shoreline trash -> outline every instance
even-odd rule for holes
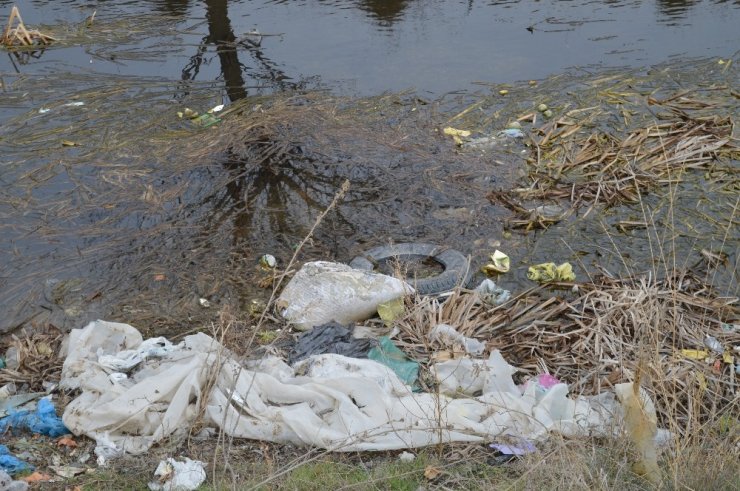
[[[329,353],[358,358],[367,358],[369,350],[377,344],[377,340],[370,338],[353,338],[352,326],[346,327],[335,322],[330,322],[319,326],[315,326],[312,330],[304,332],[299,335],[288,356],[288,364],[292,365],[311,356]]]
[[[444,267],[442,273],[419,277],[412,275],[407,275],[405,281],[413,287],[415,293],[422,295],[436,295],[448,292],[459,286],[465,288],[469,281],[471,273],[468,259],[462,252],[434,244],[418,242],[409,242],[374,247],[353,258],[349,264],[352,268],[367,271],[373,271],[381,264],[389,261],[400,263],[400,267],[406,262],[432,261]]]
[[[618,399],[624,411],[624,422],[625,428],[640,458],[633,465],[633,471],[637,474],[643,476],[652,483],[657,485],[661,480],[661,472],[657,462],[658,454],[656,444],[656,438],[658,433],[657,424],[657,417],[654,404],[645,390],[636,383],[624,383],[615,385],[615,391]]]
[[[155,480],[147,484],[151,491],[190,491],[195,490],[206,480],[206,474],[203,462],[186,458],[182,463],[172,458],[160,461],[154,473]]]
[[[184,108],[183,111],[178,111],[177,116],[182,119],[187,119],[198,126],[209,127],[218,123],[222,120],[214,115],[214,113],[219,112],[223,109],[224,105],[218,105],[202,114],[189,108]]]
[[[275,268],[277,264],[277,260],[273,255],[269,254],[265,254],[260,257],[259,263],[261,268],[265,270],[270,270]]]
[[[511,138],[524,138],[525,135],[521,129],[515,128],[507,128],[497,133],[497,136],[501,136]]]
[[[379,316],[384,322],[386,326],[390,326],[394,320],[402,316],[405,312],[404,298],[399,296],[399,298],[379,304],[377,310]]]
[[[46,395],[46,392],[35,392],[31,393],[19,394],[10,396],[0,397],[0,417],[4,417],[14,411],[18,407]],[[9,384],[2,388],[2,393],[8,393],[12,390],[15,393],[15,387],[8,387]]]
[[[528,279],[542,283],[555,282],[570,282],[575,281],[576,278],[570,263],[566,262],[556,266],[555,263],[549,262],[551,263],[543,263],[529,267],[527,275]]]
[[[486,348],[486,344],[476,339],[465,336],[457,331],[454,327],[447,324],[439,324],[430,330],[427,336],[430,341],[435,341],[444,344],[453,344],[457,343],[463,346],[467,353],[473,355],[482,355]]]
[[[0,445],[0,470],[8,474],[13,475],[20,473],[34,470],[35,467],[15,457],[5,445]]]
[[[462,146],[464,142],[463,138],[467,138],[471,136],[471,132],[467,130],[462,130],[451,127],[446,127],[443,131],[444,134],[452,137],[454,141],[458,146]]]
[[[125,324],[97,321],[70,332],[69,353],[64,363],[60,388],[78,387],[82,391],[65,409],[63,421],[74,434],[96,439],[98,455],[114,456],[118,452],[143,454],[154,444],[177,432],[184,433],[203,407],[203,422],[233,437],[319,447],[333,451],[400,450],[450,442],[485,442],[506,435],[537,442],[556,432],[566,436],[613,435],[614,419],[618,406],[611,391],[590,397],[581,396],[569,397],[567,384],[556,384],[544,394],[538,394],[533,384],[521,390],[511,379],[515,370],[496,349],[487,360],[464,358],[435,364],[432,369],[442,389],[450,389],[456,397],[449,397],[444,393],[415,392],[389,367],[370,359],[357,359],[334,354],[314,355],[291,367],[274,356],[243,366],[218,342],[204,333],[189,335],[161,358],[143,360],[125,383],[110,383],[107,370],[98,363],[99,356],[114,356],[121,350],[136,351],[143,341],[140,332]],[[386,356],[394,350],[403,355],[387,337],[378,340]],[[470,393],[480,392],[474,397],[460,397],[457,386],[466,384]],[[445,432],[435,431],[444,420]]]
[[[26,410],[12,412],[7,416],[0,420],[0,433],[4,433],[9,430],[16,431],[21,431],[26,430],[36,434],[40,434],[53,437],[57,437],[70,433],[56,413],[53,403],[48,398],[40,398],[34,411]]]
[[[494,274],[505,273],[509,272],[510,268],[510,258],[504,253],[498,250],[494,250],[496,251],[490,257],[491,262],[483,266],[482,270],[486,275],[490,276]]]
[[[415,454],[414,454],[410,452],[404,451],[398,456],[398,460],[402,462],[413,462],[416,458]]]
[[[0,491],[24,491],[28,489],[28,483],[21,481],[14,481],[8,473],[0,469]]]
[[[408,358],[405,353],[396,346],[389,337],[385,336],[378,339],[377,346],[373,347],[368,353],[367,358],[371,360],[376,361],[392,369],[399,379],[409,386],[413,386],[417,380],[420,367],[418,363]]]
[[[536,452],[537,450],[535,445],[525,440],[522,440],[515,445],[504,443],[492,443],[488,446],[494,449],[504,455],[521,456]]]
[[[508,302],[511,298],[511,292],[496,285],[496,283],[489,279],[485,279],[481,283],[474,291],[483,302],[494,306],[498,306]]]
[[[704,340],[704,345],[715,353],[721,355],[725,352],[724,348],[721,342],[718,341],[715,337],[707,335]]]
[[[368,319],[376,313],[379,305],[413,292],[412,288],[403,281],[383,274],[355,269],[345,264],[321,261],[307,263],[297,272],[283,290],[276,303],[280,315],[286,319],[291,326],[299,330],[309,330],[315,326],[334,321],[344,325]]]

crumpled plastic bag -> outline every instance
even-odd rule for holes
[[[544,263],[529,267],[527,275],[528,279],[542,283],[553,282],[570,282],[575,281],[576,277],[571,264],[567,262],[557,265],[551,262],[549,263]]]
[[[343,324],[347,324],[371,318],[377,311],[378,305],[413,292],[413,289],[402,280],[378,273],[354,269],[345,264],[321,261],[307,263],[296,273],[281,293],[276,303],[279,313],[294,327],[299,330],[308,330],[318,325],[333,321]]]
[[[355,338],[351,329],[334,322],[314,327],[311,331],[304,332],[300,335],[291,349],[288,358],[288,364],[293,364],[313,355],[331,353],[358,358],[367,358],[369,350],[377,345],[377,340],[370,338]]]
[[[499,250],[495,250],[494,253],[490,257],[491,262],[483,266],[481,269],[485,274],[491,276],[495,274],[506,273],[510,270],[510,260],[509,256]]]
[[[507,302],[511,299],[511,291],[502,288],[490,279],[484,279],[481,283],[474,291],[482,301],[490,305],[497,306],[501,305]]]
[[[28,483],[21,481],[14,481],[6,471],[0,470],[0,491],[24,491],[28,489]]]
[[[24,410],[13,412],[4,418],[0,419],[0,434],[4,433],[9,430],[16,432],[26,430],[36,434],[40,434],[55,437],[61,436],[69,433],[69,431],[64,425],[61,419],[57,415],[54,405],[48,398],[40,398],[34,411]]]
[[[467,130],[462,130],[451,127],[447,127],[442,130],[445,135],[452,136],[455,143],[459,146],[463,145],[465,141],[471,134],[471,132]]]
[[[0,472],[12,475],[22,472],[30,471],[34,469],[34,466],[27,463],[15,457],[5,445],[0,445]],[[4,489],[0,484],[0,491]],[[0,478],[3,476],[0,473]]]
[[[396,346],[389,337],[385,336],[378,339],[377,346],[373,347],[368,353],[368,358],[391,368],[399,378],[406,384],[410,386],[416,382],[420,368],[418,363],[408,358],[405,353]]]
[[[430,330],[427,336],[430,341],[434,341],[449,345],[456,343],[462,345],[466,352],[472,355],[482,355],[486,347],[485,343],[473,338],[465,336],[457,331],[454,327],[447,324],[439,324]]]
[[[624,420],[625,428],[638,454],[638,459],[633,466],[635,474],[642,475],[652,483],[657,484],[661,482],[661,473],[658,463],[658,453],[656,443],[656,437],[658,432],[655,406],[645,389],[634,383],[622,383],[615,386],[616,395],[624,411]]]
[[[151,491],[192,491],[197,489],[206,479],[206,474],[203,462],[186,458],[182,463],[172,458],[169,458],[160,462],[154,473],[155,480],[147,484]]]

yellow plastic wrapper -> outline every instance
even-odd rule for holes
[[[451,127],[446,127],[443,131],[444,134],[453,137],[453,139],[458,146],[461,146],[464,142],[463,138],[468,138],[471,134],[471,132],[467,130],[462,130]]]
[[[682,349],[681,354],[687,358],[697,360],[702,360],[706,359],[709,355],[708,351],[704,350],[688,349]]]
[[[529,267],[527,275],[528,279],[542,283],[552,282],[556,281],[567,282],[575,281],[576,277],[571,264],[566,262],[558,266],[551,262],[549,263],[544,263]]]
[[[394,320],[404,314],[405,308],[403,298],[400,297],[393,300],[379,304],[377,308],[377,312],[386,325],[390,325]]]
[[[484,265],[481,269],[485,274],[490,276],[494,274],[503,273],[507,273],[510,269],[510,258],[504,253],[498,250],[495,250],[494,254],[490,256],[491,263]]]

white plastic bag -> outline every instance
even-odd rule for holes
[[[277,301],[279,313],[298,330],[309,330],[318,325],[333,321],[343,324],[364,320],[374,315],[379,305],[414,291],[404,281],[382,274],[354,269],[345,264],[322,261],[305,263],[285,287]]]
[[[169,458],[160,462],[154,474],[155,480],[148,484],[149,489],[153,491],[192,491],[197,489],[206,479],[206,474],[203,462],[198,461],[185,458],[183,462],[179,462],[173,458]]]

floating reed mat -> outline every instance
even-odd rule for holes
[[[13,6],[5,29],[0,39],[0,43],[8,48],[46,46],[57,40],[51,36],[44,34],[37,30],[28,30],[24,24],[17,6]]]
[[[569,199],[575,207],[600,203],[608,205],[638,201],[641,194],[656,186],[679,181],[687,171],[711,168],[720,158],[737,159],[740,155],[740,148],[733,136],[733,122],[730,116],[706,115],[712,104],[707,102],[677,96],[661,101],[651,98],[647,99],[648,105],[668,110],[658,114],[652,123],[620,133],[616,131],[610,132],[594,128],[594,118],[601,113],[601,108],[589,108],[594,114],[588,118],[579,113],[579,120],[569,113],[536,129],[532,137],[533,151],[530,160],[529,185],[509,192],[511,198],[534,199]],[[500,196],[491,196],[496,202]]]
[[[398,323],[400,344],[405,351],[423,364],[466,356],[462,347],[444,346],[426,336],[433,326],[444,323],[454,326],[461,334],[486,342],[488,351],[499,349],[506,360],[519,370],[522,383],[527,377],[547,371],[569,385],[572,393],[597,394],[618,383],[633,381],[639,376],[641,383],[655,399],[663,424],[683,433],[721,411],[738,411],[738,380],[732,358],[739,355],[732,350],[740,344],[738,299],[718,296],[703,282],[691,275],[653,282],[646,278],[614,279],[603,277],[592,283],[579,285],[577,294],[566,290],[561,297],[553,296],[542,287],[530,289],[500,307],[493,307],[480,302],[475,293],[457,292],[442,303],[432,298],[420,298]],[[724,348],[722,354],[705,346],[706,336],[712,336]]]

